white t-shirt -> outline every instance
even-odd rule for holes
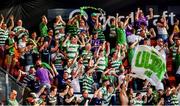
[[[20,41],[18,45],[18,49],[19,47],[21,49],[26,47],[26,42],[24,42]]]
[[[164,27],[157,27],[158,33],[159,34],[168,34],[167,31],[168,30]]]
[[[129,42],[133,43],[138,40],[142,39],[142,37],[134,34],[130,35],[127,37],[128,44],[129,43],[131,43]]]
[[[78,77],[76,78],[71,81],[71,85],[74,90],[74,92],[80,92],[80,88],[79,79]]]
[[[160,52],[163,58],[166,60],[166,54],[165,49],[162,49]],[[161,48],[158,44],[155,48],[155,49],[159,51]]]

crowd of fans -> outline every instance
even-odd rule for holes
[[[40,33],[36,32],[29,32],[28,29],[24,28],[22,20],[18,20],[14,26],[14,17],[10,15],[10,24],[5,24],[3,15],[1,15],[0,32],[0,65],[5,69],[13,76],[17,79],[17,83],[21,83],[29,89],[24,94],[23,105],[102,105],[119,105],[117,104],[126,105],[180,105],[180,43],[180,38],[179,21],[176,17],[171,31],[168,26],[168,22],[165,16],[161,16],[155,25],[153,25],[153,9],[149,8],[149,15],[146,17],[141,9],[138,8],[136,12],[135,21],[133,24],[129,23],[129,16],[124,20],[120,19],[118,14],[116,14],[115,19],[111,19],[110,24],[102,24],[97,13],[92,13],[88,19],[80,13],[65,22],[60,15],[56,17],[53,27],[50,29],[46,16],[42,16],[39,28]],[[167,56],[172,55],[173,72],[176,79],[176,83],[175,86],[170,86],[167,72],[162,82],[164,87],[158,88],[154,88],[148,80],[144,80],[137,78],[131,76],[131,64],[135,48],[139,45],[144,45],[153,47],[159,51],[167,61]],[[9,105],[17,105],[19,104],[16,98],[17,92],[13,90],[11,91],[8,102]],[[83,95],[79,97],[75,95],[79,93]],[[87,94],[93,94],[92,98]],[[140,91],[144,90],[144,95]]]

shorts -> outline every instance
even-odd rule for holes
[[[158,38],[164,39],[163,40],[165,43],[168,42],[168,34],[158,34]]]

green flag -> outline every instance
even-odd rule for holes
[[[152,85],[153,85],[157,86],[156,85],[157,82],[161,82],[161,81],[163,78],[166,71],[166,62],[164,58],[162,56],[157,50],[152,47],[141,45],[136,48],[135,53],[133,57],[132,64],[131,63],[132,67],[132,72],[136,74],[137,76],[141,76],[141,78],[144,78],[150,81]]]

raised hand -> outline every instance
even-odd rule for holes
[[[152,12],[153,10],[153,8],[149,8],[149,11]]]
[[[4,19],[4,17],[1,13],[1,19]]]
[[[12,14],[10,17],[11,20],[14,20],[14,16]]]

